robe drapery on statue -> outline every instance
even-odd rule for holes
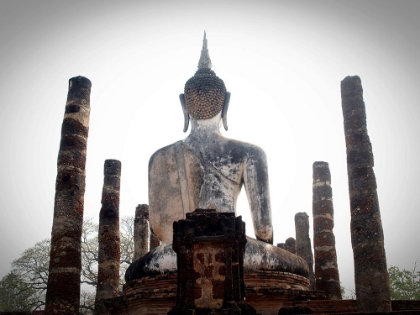
[[[220,135],[206,138],[208,144],[205,151],[200,144],[192,140],[180,141],[159,150],[151,157],[149,165],[149,198],[151,226],[156,236],[164,243],[172,242],[172,222],[184,219],[187,212],[191,212],[198,208],[207,209],[215,209],[220,212],[226,212],[235,213],[236,203],[242,185],[244,185],[249,200],[255,233],[257,238],[266,242],[272,242],[271,213],[268,186],[267,164],[265,154],[259,147],[246,143],[224,138]]]

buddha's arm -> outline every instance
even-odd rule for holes
[[[244,184],[250,207],[256,238],[262,241],[272,244],[273,242],[273,233],[269,189],[267,163],[265,153],[259,148],[254,147],[249,154],[245,162],[244,171]]]

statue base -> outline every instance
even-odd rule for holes
[[[294,305],[295,302],[300,301],[316,300],[325,299],[324,293],[309,291],[309,280],[305,277],[287,272],[273,271],[266,270],[252,273],[244,273],[245,290],[246,302],[254,308],[258,314],[277,314],[280,309],[284,307]],[[117,315],[145,314],[152,313],[160,315],[165,315],[172,310],[177,304],[177,271],[168,273],[151,276],[146,276],[132,281],[124,285],[124,296],[112,299],[109,304],[108,308],[112,314]]]
[[[169,315],[236,315],[234,314],[252,315],[257,314],[255,309],[247,303],[243,302],[241,303],[232,303],[232,305],[226,305],[220,309],[199,308],[187,309],[178,309],[176,307],[166,314]]]
[[[123,296],[120,301],[115,300],[116,305],[109,309],[120,310],[124,304],[128,313],[114,313],[123,315],[133,312],[145,313],[150,312],[161,315],[172,314],[270,314],[291,303],[296,300],[323,298],[323,295],[310,290],[307,264],[303,259],[285,250],[245,236],[242,232],[243,221],[230,213],[226,214],[205,210],[199,210],[187,215],[187,220],[181,220],[175,223],[180,225],[174,236],[174,244],[162,244],[133,263],[127,270]],[[230,284],[226,286],[222,282],[227,278]],[[178,275],[177,258],[181,271]],[[234,273],[228,277],[227,269]],[[239,267],[241,259],[244,265]]]

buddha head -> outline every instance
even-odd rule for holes
[[[230,93],[226,91],[226,88],[223,80],[216,76],[215,72],[211,70],[212,64],[208,53],[207,44],[206,33],[204,33],[203,45],[197,71],[194,76],[189,79],[185,84],[184,93],[180,95],[181,104],[184,114],[184,132],[186,132],[188,128],[190,118],[196,120],[203,120],[212,118],[221,112],[225,130],[228,130],[226,116],[230,97]]]

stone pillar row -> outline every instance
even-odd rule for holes
[[[78,314],[80,301],[81,241],[84,206],[86,152],[89,126],[91,82],[86,78],[79,76],[70,79],[67,99],[61,133],[61,140],[57,163],[57,172],[49,271],[45,310],[46,315],[59,314],[63,315]],[[380,214],[375,175],[373,170],[374,162],[372,148],[367,130],[365,106],[363,99],[363,91],[360,78],[356,76],[345,78],[341,83],[341,93],[347,156],[347,162],[351,215],[351,235],[354,258],[357,307],[359,312],[391,312],[390,290],[384,245],[384,239]],[[313,195],[315,266],[318,283],[317,289],[324,290],[329,298],[340,298],[339,283],[333,228],[333,213],[331,183],[328,162],[314,162]],[[97,301],[118,295],[119,269],[119,192],[121,169],[121,162],[114,160],[106,160],[104,168],[104,184],[99,232],[99,261]],[[297,254],[307,261],[310,272],[309,277],[314,290],[315,281],[313,269],[313,259],[309,235],[309,222],[307,213],[297,213],[295,217],[296,244],[292,238],[279,245]],[[147,219],[148,213],[147,205],[140,205],[136,212],[136,257],[147,251],[147,243],[150,237],[150,250],[159,244],[155,238],[152,231],[148,237]]]

